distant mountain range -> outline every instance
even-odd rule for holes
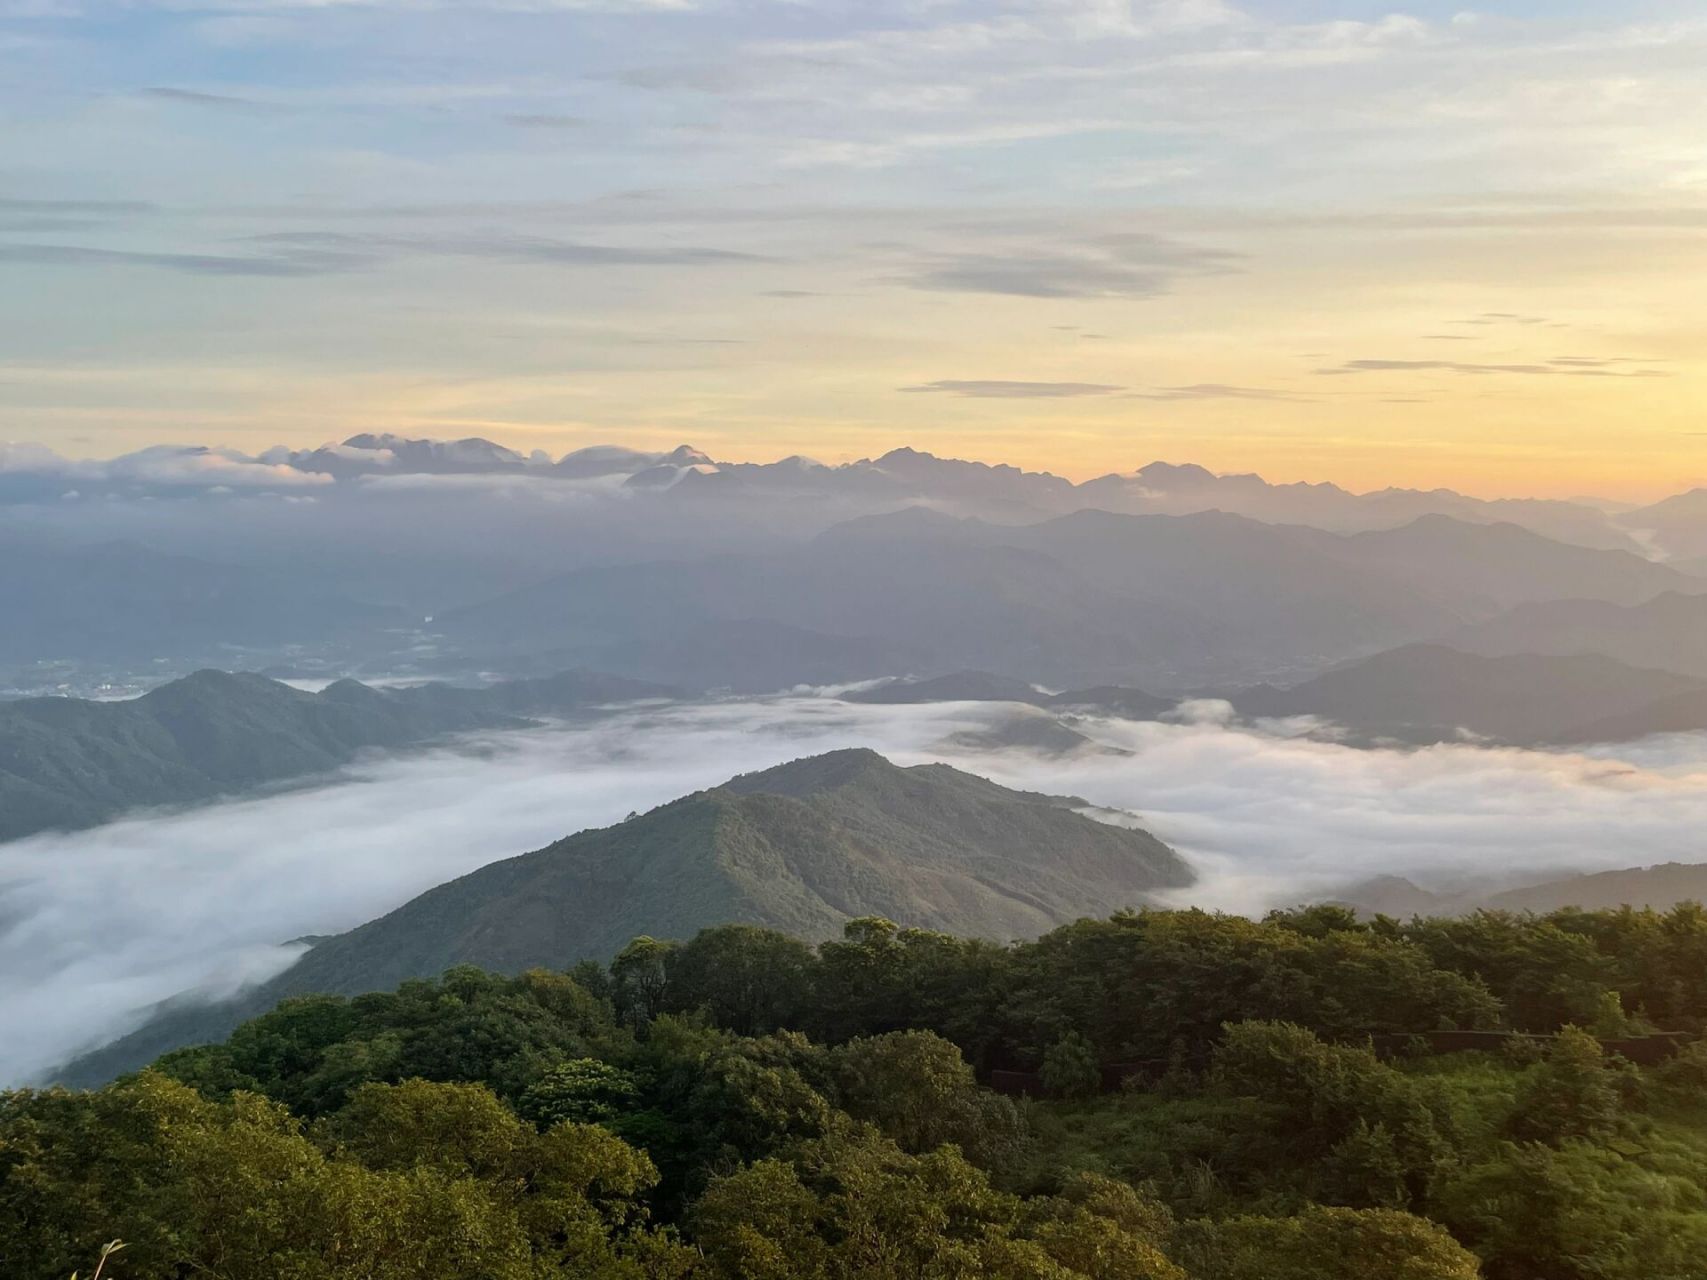
[[[290,575],[158,552],[130,543],[68,545],[0,528],[0,663],[25,663],[45,658],[200,657],[203,661],[249,647],[278,652],[300,644],[327,645],[403,623],[400,611],[355,601]]]
[[[613,827],[590,830],[454,880],[349,933],[318,941],[292,968],[238,1000],[217,1006],[182,1004],[65,1073],[70,1081],[107,1078],[185,1042],[224,1035],[240,1020],[292,993],[378,991],[464,963],[512,974],[531,967],[567,968],[582,959],[606,959],[637,935],[683,939],[712,924],[749,921],[814,940],[835,936],[848,919],[878,914],[903,924],[1000,940],[1033,936],[1072,919],[1145,904],[1155,892],[1191,884],[1193,874],[1177,854],[1145,831],[1106,824],[1082,815],[1083,800],[1014,791],[938,763],[901,769],[870,750],[847,750],[799,760],[684,797]]]
[[[1707,679],[1707,595],[1666,592],[1638,604],[1620,604],[1613,601],[1569,598],[1523,604],[1506,614],[1454,631],[1444,639],[1455,647],[1488,655],[1523,653],[1556,654],[1600,653],[1633,665],[1674,671]]]
[[[1707,488],[1696,488],[1645,507],[1624,513],[1618,517],[1618,523],[1646,542],[1661,549],[1669,556],[1681,561],[1707,559]]]
[[[788,552],[581,570],[445,615],[434,624],[464,651],[515,655],[556,650],[584,665],[646,678],[757,692],[799,682],[851,681],[909,671],[928,676],[970,668],[1061,687],[1117,683],[1171,694],[1207,685],[1301,678],[1344,660],[1452,632],[1523,603],[1573,597],[1633,606],[1663,592],[1707,592],[1707,583],[1631,554],[1560,544],[1512,525],[1476,525],[1433,515],[1392,530],[1344,535],[1214,513],[1177,517],[1083,511],[1030,525],[1005,525],[914,508],[846,522]]]
[[[1235,709],[1246,718],[1316,716],[1347,728],[1358,739],[1426,743],[1470,738],[1530,746],[1569,742],[1614,741],[1645,735],[1647,720],[1678,699],[1702,700],[1707,684],[1697,677],[1631,667],[1601,655],[1484,657],[1437,645],[1415,645],[1398,648],[1326,673],[1288,689],[1254,688],[1231,698]]]
[[[1371,914],[1380,913],[1403,919],[1416,915],[1461,915],[1480,910],[1544,913],[1567,909],[1614,910],[1625,906],[1665,911],[1683,902],[1707,903],[1707,864],[1669,863],[1648,867],[1564,876],[1497,891],[1429,892],[1403,877],[1385,876],[1347,886],[1333,894],[1333,899]]]
[[[977,671],[962,671],[927,679],[892,679],[841,694],[845,701],[881,705],[902,705],[957,701],[1013,702],[1054,709],[1095,709],[1136,719],[1156,718],[1176,707],[1177,699],[1161,697],[1133,688],[1106,686],[1055,693],[1046,692],[1027,682]]]
[[[1435,644],[1414,644],[1350,662],[1290,687],[1257,686],[1225,696],[1237,714],[1247,720],[1311,717],[1327,722],[1325,735],[1357,745],[1392,743],[1415,745],[1459,741],[1533,747],[1625,741],[1656,733],[1707,730],[1707,678],[1633,667],[1598,654],[1482,656]],[[1094,745],[1090,739],[1046,713],[1081,711],[1139,720],[1167,719],[1180,703],[1138,689],[1108,686],[1050,694],[1023,682],[979,672],[962,672],[932,679],[891,681],[841,694],[845,700],[862,703],[901,704],[965,700],[1021,703],[1046,714],[1011,718],[990,730],[960,734],[955,745],[984,749],[1022,748],[1042,754],[1064,754]]]
[[[1330,483],[1271,483],[1254,474],[1217,474],[1199,465],[1158,462],[1076,484],[1050,473],[948,458],[905,447],[868,459],[829,466],[797,455],[773,463],[723,462],[685,444],[667,452],[603,444],[555,457],[538,450],[526,453],[480,438],[443,441],[364,432],[314,449],[277,448],[255,455],[202,446],[156,447],[107,461],[72,461],[35,446],[15,446],[0,455],[0,503],[59,500],[68,490],[88,496],[172,496],[217,486],[257,492],[315,492],[318,488],[402,477],[520,477],[703,502],[729,498],[747,502],[790,495],[902,505],[922,501],[994,517],[1035,518],[1089,508],[1132,514],[1185,515],[1217,510],[1273,523],[1305,525],[1343,533],[1398,527],[1426,515],[1441,515],[1472,523],[1509,522],[1561,541],[1609,549],[1637,550],[1649,546],[1680,559],[1707,555],[1707,491],[1698,490],[1622,514],[1594,502],[1520,498],[1483,500],[1447,490],[1387,489],[1360,494]]]
[[[901,450],[831,467],[800,457],[764,464],[721,461],[686,445],[669,451],[600,446],[553,458],[474,438],[446,442],[366,433],[318,448],[247,455],[228,449],[157,447],[114,460],[68,460],[34,447],[0,446],[0,682],[27,690],[137,682],[202,666],[469,675],[589,667],[696,688],[747,691],[973,668],[1058,687],[1117,683],[1172,694],[1207,685],[1296,682],[1341,662],[1409,642],[1447,639],[1510,608],[1579,598],[1634,607],[1663,592],[1707,593],[1696,559],[1656,560],[1707,547],[1707,498],[1689,494],[1625,514],[1591,502],[1474,499],[1446,491],[1355,493],[1327,484],[1282,484],[1165,462],[1076,484],[1055,475]],[[1599,649],[1636,665],[1691,669]]]
[[[0,841],[48,830],[90,827],[134,808],[194,803],[325,772],[347,763],[364,749],[413,747],[438,736],[472,729],[524,727],[528,716],[574,713],[595,705],[670,695],[664,686],[579,672],[476,689],[437,685],[381,690],[345,679],[314,695],[254,674],[230,674],[209,670],[162,686],[137,699],[107,702],[58,697],[0,701]]]

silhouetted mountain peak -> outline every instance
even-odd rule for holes
[[[1148,487],[1163,489],[1182,488],[1213,484],[1219,479],[1213,472],[1197,464],[1175,464],[1162,461],[1155,461],[1139,469],[1133,477]]]

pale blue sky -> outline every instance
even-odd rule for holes
[[[1707,5],[1651,2],[1492,5],[1108,0],[794,0],[439,0],[0,0],[0,436],[95,454],[166,440],[314,443],[362,428],[488,434],[520,447],[691,441],[727,454],[853,456],[902,442],[1093,473],[1171,455],[1308,477],[1574,490],[1591,474],[1633,494],[1698,478],[1704,305],[1689,282],[1707,262]],[[905,396],[903,386],[1033,380],[1120,388],[1084,397]]]

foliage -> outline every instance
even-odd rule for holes
[[[1619,1125],[1621,1104],[1617,1082],[1598,1042],[1586,1032],[1568,1025],[1555,1037],[1547,1059],[1530,1071],[1521,1088],[1508,1126],[1514,1137],[1557,1144],[1571,1138],[1605,1138],[1615,1133]]]
[[[94,1092],[0,1093],[0,1276],[62,1280],[120,1238],[106,1280],[217,1274],[232,1280],[612,1280],[983,1277],[1005,1280],[1459,1280],[1695,1280],[1707,1250],[1707,1053],[1696,1043],[1656,1069],[1635,1069],[1566,1018],[1625,1033],[1664,1010],[1683,1025],[1707,1012],[1688,967],[1707,956],[1697,911],[1484,915],[1464,921],[1362,922],[1337,909],[1309,908],[1255,922],[1197,912],[1125,913],[1003,948],[864,917],[816,949],[762,928],[717,928],[684,943],[638,938],[606,968],[500,976],[465,967],[382,994],[290,998],[219,1043],[168,1053],[154,1069]],[[1489,1052],[1433,1056],[1427,1031],[1518,1026],[1534,1034]],[[1037,1073],[1050,1098],[1017,1104],[979,1084],[991,1069]],[[1105,1065],[1137,1069],[1125,1088],[1104,1090]]]
[[[480,1085],[365,1086],[329,1137],[318,1141],[281,1105],[247,1093],[216,1103],[156,1073],[97,1093],[13,1093],[0,1105],[0,1273],[23,1280],[66,1275],[116,1230],[127,1244],[122,1271],[127,1280],[173,1280],[185,1274],[219,1275],[234,1280],[331,1280],[360,1275],[378,1280],[533,1280],[541,1274],[631,1277],[683,1275],[689,1257],[678,1245],[645,1229],[637,1197],[654,1176],[645,1158],[599,1130],[565,1126],[541,1136],[524,1126]]]
[[[979,1088],[973,1072],[955,1045],[931,1032],[911,1031],[854,1039],[830,1054],[837,1102],[854,1118],[872,1123],[904,1150],[917,1155],[953,1143],[974,1163],[988,1170],[1010,1165],[1025,1143],[1024,1123],[1011,1101]]]
[[[631,1073],[594,1058],[578,1058],[548,1068],[525,1090],[517,1105],[518,1113],[545,1129],[562,1122],[595,1123],[613,1120],[632,1105],[637,1095],[637,1087]]]
[[[1101,1087],[1101,1071],[1094,1046],[1082,1035],[1074,1030],[1062,1035],[1044,1054],[1040,1075],[1043,1086],[1050,1095],[1060,1098],[1084,1098],[1094,1095]]]
[[[1216,1223],[1204,1222],[1188,1224],[1178,1252],[1198,1280],[1367,1280],[1472,1280],[1479,1274],[1477,1259],[1438,1226],[1400,1211],[1313,1208],[1291,1218],[1237,1217]]]

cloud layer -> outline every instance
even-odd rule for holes
[[[1445,747],[1413,752],[1368,751],[1228,729],[1213,721],[1173,725],[1094,720],[1078,727],[1135,754],[1046,762],[1023,754],[965,755],[943,749],[943,739],[1009,713],[991,706],[862,707],[813,696],[642,711],[590,726],[484,737],[455,750],[358,766],[330,785],[177,814],[143,816],[80,834],[36,838],[5,846],[0,881],[0,1082],[16,1082],[134,1024],[150,1004],[191,988],[223,991],[288,964],[291,938],[347,929],[446,879],[591,825],[602,825],[738,773],[839,746],[868,745],[905,764],[940,758],[1013,786],[1080,795],[1095,804],[1129,809],[1200,868],[1203,881],[1180,900],[1251,911],[1377,872],[1411,874],[1425,882],[1498,872],[1611,867],[1700,858],[1699,832],[1707,827],[1707,740],[1652,741],[1605,754],[1567,755]]]

